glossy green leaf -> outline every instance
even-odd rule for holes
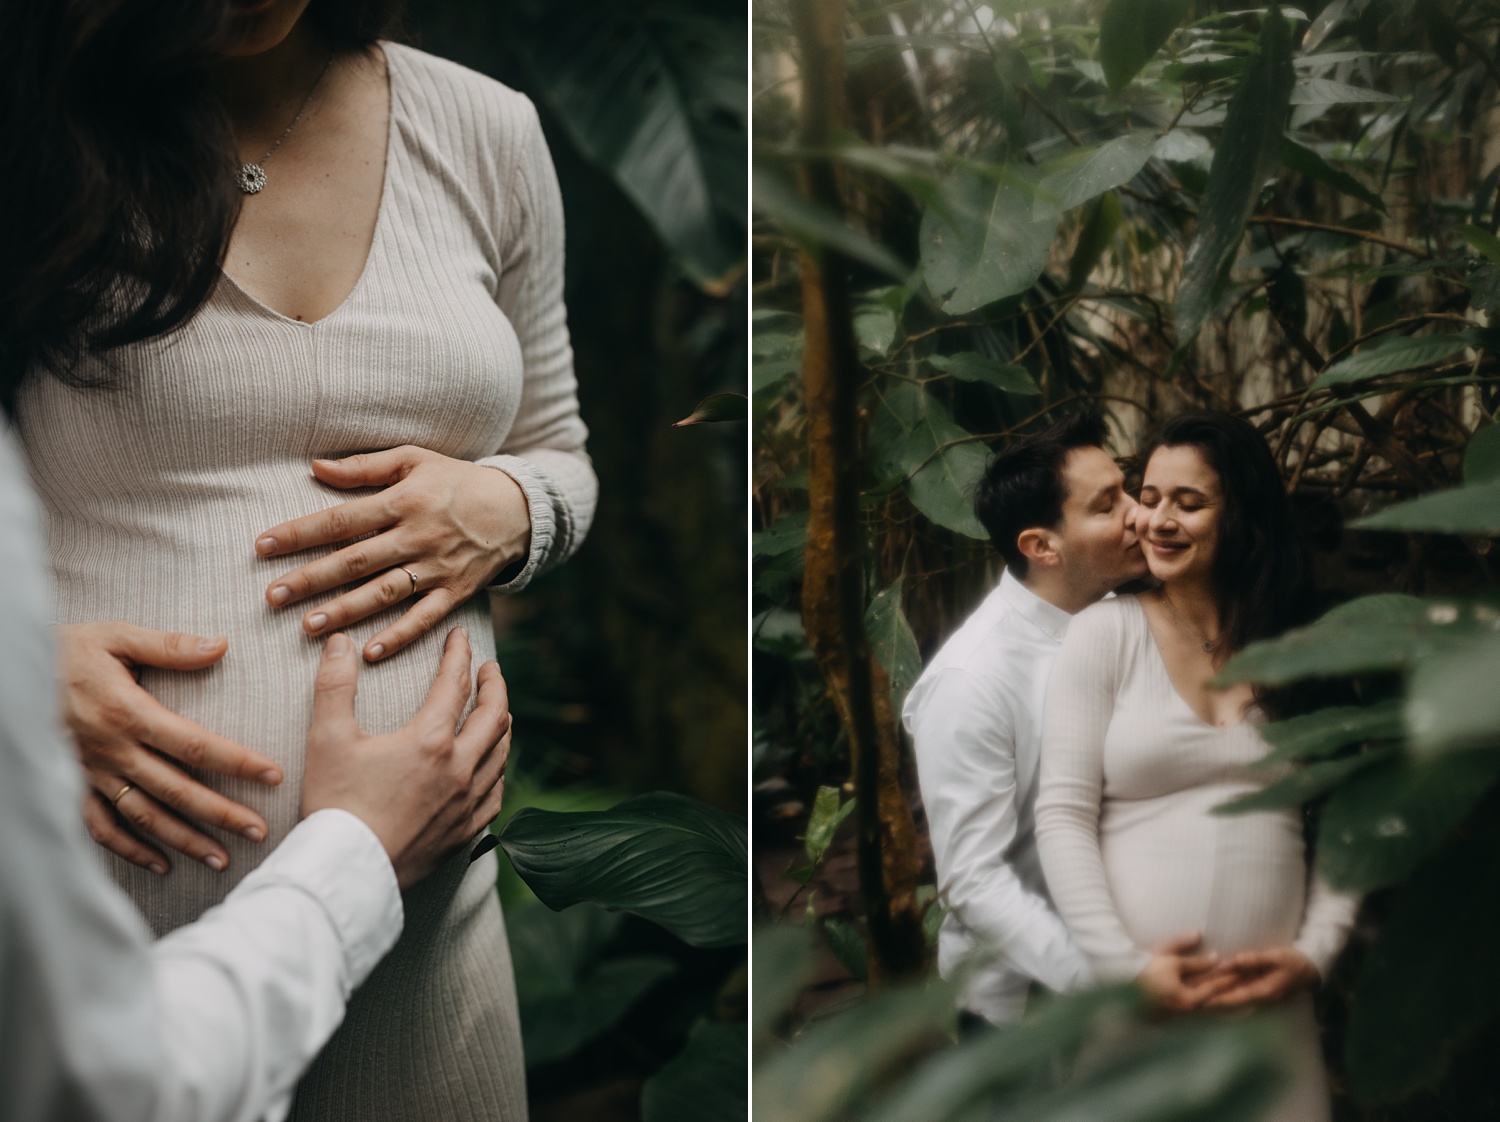
[[[1475,611],[1487,611],[1490,618],[1490,631],[1418,663],[1407,686],[1406,721],[1414,750],[1426,752],[1481,745],[1500,749],[1500,611],[1479,607]]]
[[[906,695],[921,673],[921,657],[916,640],[901,607],[902,581],[899,577],[892,585],[876,594],[868,608],[865,621],[872,652],[889,677],[894,711],[899,714]]]
[[[830,917],[821,924],[822,931],[832,953],[853,978],[863,982],[868,980],[868,948],[857,930],[849,923],[836,917]]]
[[[1047,264],[1049,247],[1058,226],[1057,214],[1050,210],[1040,219],[1033,216],[1035,190],[1030,169],[1020,168],[1000,179],[965,170],[956,172],[945,187],[945,206],[924,211],[921,228],[921,252],[925,281],[946,312],[959,315],[1024,291],[1034,284]]]
[[[960,381],[986,383],[1006,392],[1027,396],[1038,396],[1040,389],[1028,370],[1019,364],[1001,362],[972,352],[961,352],[957,354],[928,356],[926,363]]]
[[[1180,343],[1194,337],[1212,309],[1219,280],[1233,259],[1263,183],[1280,164],[1291,88],[1294,82],[1289,27],[1277,9],[1272,8],[1264,18],[1258,49],[1235,88],[1227,110],[1198,217],[1198,228],[1186,259],[1174,311]]]
[[[1136,176],[1151,155],[1156,138],[1146,130],[1123,135],[1096,147],[1074,150],[1043,165],[1033,201],[1033,218],[1044,221],[1053,218],[1059,213],[1084,204],[1107,190],[1124,185]]]
[[[1459,237],[1492,263],[1500,264],[1500,238],[1487,230],[1471,224],[1465,224],[1458,229]]]
[[[888,483],[904,480],[909,497],[919,510],[936,524],[973,538],[984,539],[988,537],[972,511],[972,492],[989,461],[988,450],[952,421],[945,407],[934,396],[913,383],[901,382],[886,388],[870,434],[872,465],[878,478]]]
[[[748,1111],[746,1069],[747,1033],[744,1023],[721,1023],[700,1019],[692,1028],[683,1051],[647,1080],[642,1090],[641,1113],[642,1122],[744,1122]]]
[[[1353,527],[1359,529],[1446,533],[1500,534],[1500,479],[1434,493],[1397,505],[1379,513],[1353,522]]]
[[[860,345],[877,354],[883,355],[887,353],[895,337],[897,326],[896,315],[887,307],[867,307],[857,312],[854,317],[854,329],[856,338]]]
[[[746,825],[744,821],[683,795],[655,792],[635,797],[605,812],[556,813],[527,809],[515,815],[500,833],[500,843],[518,873],[544,903],[556,910],[585,900],[636,914],[659,924],[694,946],[729,946],[744,942],[748,900]]]
[[[1190,7],[1189,0],[1110,0],[1099,19],[1099,57],[1111,92],[1119,92],[1145,67],[1185,17]]]
[[[1259,764],[1269,765],[1283,762],[1319,759],[1329,756],[1347,746],[1369,740],[1399,738],[1404,732],[1401,701],[1393,699],[1367,707],[1334,707],[1263,725],[1260,730],[1261,737],[1274,748]]]
[[[1336,888],[1361,893],[1399,883],[1451,835],[1500,777],[1500,752],[1456,752],[1425,761],[1394,757],[1358,774],[1336,790],[1324,808],[1320,824],[1317,852],[1320,870]]]
[[[840,792],[838,786],[819,786],[805,832],[804,848],[810,862],[816,863],[823,857],[839,826],[853,810],[855,802],[852,798],[840,806]]]
[[[1368,1104],[1393,1100],[1439,1079],[1454,1048],[1500,1009],[1500,898],[1500,823],[1493,822],[1451,847],[1415,875],[1384,924],[1362,967],[1351,1003],[1346,1039],[1346,1069],[1356,1098]]]
[[[1282,165],[1288,169],[1311,178],[1360,201],[1381,212],[1386,212],[1386,205],[1379,195],[1366,187],[1351,175],[1335,167],[1314,150],[1304,146],[1289,138],[1284,138],[1282,154]]]
[[[711,395],[700,403],[690,415],[674,423],[673,427],[682,427],[706,423],[714,423],[748,419],[748,397],[744,394],[732,392],[725,392]]]
[[[1388,337],[1379,343],[1372,343],[1327,369],[1314,381],[1312,389],[1320,389],[1357,382],[1378,376],[1422,368],[1439,364],[1478,342],[1477,333],[1466,330],[1453,333],[1438,335]]]
[[[1500,482],[1500,424],[1491,424],[1473,433],[1465,450],[1463,465],[1463,478],[1466,485]]]
[[[867,999],[853,1009],[815,1020],[790,1047],[759,1064],[752,1087],[753,1117],[757,1122],[831,1122],[867,1094],[873,1084],[903,1069],[914,1048],[929,1043],[947,1033],[955,1020],[957,989],[952,983],[933,978],[924,985],[887,991]]]
[[[515,973],[517,994],[527,1065],[534,1067],[561,1059],[615,1025],[644,994],[677,971],[676,963],[662,956],[600,957],[605,944],[615,935],[624,916],[586,903],[559,913],[536,905],[519,909],[507,916],[507,931]]]
[[[1286,777],[1259,790],[1236,798],[1213,808],[1214,814],[1227,816],[1264,810],[1298,806],[1346,781],[1352,775],[1386,758],[1390,751],[1377,750],[1337,759],[1320,761],[1299,767]]]
[[[1428,606],[1417,598],[1396,594],[1380,594],[1353,601],[1329,612],[1316,623],[1270,640],[1255,642],[1234,657],[1214,680],[1219,686],[1248,681],[1278,684],[1311,677],[1329,677],[1405,667],[1416,655],[1432,650],[1432,643],[1426,640]]]
[[[726,23],[673,7],[649,8],[588,0],[568,6],[542,5],[511,24],[517,54],[532,71],[575,145],[591,160],[604,167],[654,227],[693,279],[708,286],[719,285],[744,257],[743,233],[746,222],[744,185],[748,144],[747,59]]]
[[[783,516],[765,530],[752,534],[752,557],[775,557],[791,552],[799,552],[805,548],[808,518],[808,511],[799,511]]]
[[[753,984],[751,988],[751,1028],[757,1055],[767,1046],[777,1023],[791,1008],[814,968],[815,949],[812,933],[805,927],[786,924],[760,926],[754,933],[751,952]]]

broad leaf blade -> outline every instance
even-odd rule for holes
[[[921,672],[921,656],[913,633],[901,608],[902,579],[898,578],[892,585],[875,595],[866,614],[866,628],[873,653],[890,678],[894,711],[899,714],[906,695]]]
[[[699,1020],[693,1027],[683,1051],[647,1080],[642,1091],[641,1108],[642,1122],[745,1122],[748,1110],[745,1063],[747,1048],[747,1032],[744,1023],[721,1023]]]
[[[1026,176],[1034,174],[1025,168],[998,179],[966,170],[956,172],[945,187],[945,207],[929,207],[922,216],[921,249],[925,280],[948,314],[959,315],[1027,290],[1040,276],[1047,263],[1049,247],[1059,222],[1055,211],[1048,210],[1040,219],[1033,215],[1036,191]]]
[[[1500,534],[1500,480],[1433,493],[1393,507],[1353,523],[1353,528],[1414,532]]]
[[[1463,480],[1468,485],[1500,482],[1500,424],[1492,424],[1475,432],[1465,450],[1463,465]]]
[[[1260,734],[1274,749],[1256,765],[1324,758],[1351,744],[1374,739],[1392,739],[1402,736],[1404,728],[1400,701],[1389,700],[1369,707],[1334,707],[1261,726]]]
[[[1306,176],[1365,203],[1378,211],[1386,212],[1386,205],[1380,197],[1349,174],[1334,167],[1317,152],[1296,142],[1290,138],[1285,138],[1282,154],[1282,165],[1288,169]]]
[[[1377,376],[1402,372],[1437,365],[1479,341],[1475,333],[1463,330],[1452,334],[1394,337],[1376,345],[1365,347],[1357,353],[1340,361],[1319,375],[1312,385],[1313,390],[1363,381]]]
[[[1197,232],[1185,262],[1175,308],[1179,340],[1184,343],[1194,337],[1210,312],[1220,277],[1232,261],[1263,182],[1272,174],[1282,158],[1284,128],[1294,79],[1288,24],[1274,7],[1265,16],[1257,54],[1250,61],[1231,98],[1199,212]]]
[[[522,810],[500,831],[500,843],[520,876],[546,905],[559,910],[584,900],[631,912],[659,924],[694,946],[729,946],[744,942],[748,896],[746,830],[744,822],[686,796],[658,792],[635,797],[607,811],[568,813]]]
[[[1414,749],[1425,752],[1477,746],[1500,748],[1500,655],[1500,634],[1493,630],[1417,664],[1407,687],[1406,718]],[[1500,612],[1490,611],[1492,629],[1500,629]]]
[[[1081,205],[1108,190],[1126,184],[1137,175],[1152,153],[1156,137],[1144,131],[1118,137],[1097,147],[1074,151],[1044,165],[1033,203],[1033,218],[1045,222],[1059,213]]]
[[[1111,0],[1100,17],[1099,34],[1100,59],[1110,91],[1119,92],[1143,69],[1185,17],[1190,6],[1189,0]]]
[[[904,481],[910,499],[933,523],[981,541],[988,537],[972,510],[972,493],[990,458],[985,446],[954,423],[942,403],[921,387],[905,381],[887,388],[870,433],[872,468],[881,484],[891,487]]]
[[[961,381],[986,383],[1006,392],[1027,396],[1038,396],[1040,389],[1028,370],[1023,366],[987,358],[974,352],[962,352],[957,354],[929,356],[926,360],[929,365]]]

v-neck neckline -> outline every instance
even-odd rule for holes
[[[221,280],[234,293],[260,313],[280,323],[311,330],[331,321],[353,302],[365,286],[380,247],[393,192],[392,158],[395,150],[397,131],[397,68],[391,43],[382,40],[377,43],[386,67],[388,100],[386,146],[381,193],[369,246],[359,275],[351,289],[333,309],[315,320],[304,320],[289,316],[267,304],[244,288],[221,266],[219,271]]]
[[[1212,723],[1204,718],[1181,693],[1172,677],[1143,604],[1138,595],[1131,598],[1135,603],[1145,630],[1146,640],[1154,655],[1156,664],[1173,696],[1190,715],[1196,723],[1205,729],[1217,733],[1229,733],[1244,727],[1249,720],[1248,709],[1236,723],[1230,725],[1220,726]]]

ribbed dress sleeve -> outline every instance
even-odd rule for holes
[[[1038,847],[1046,879],[1056,907],[1102,982],[1132,980],[1145,968],[1150,956],[1135,945],[1118,917],[1106,878],[1099,843],[1099,822],[1103,793],[1103,748],[1122,674],[1124,635],[1117,602],[1103,602],[1076,615],[1070,624],[1050,680],[1045,707],[1036,818]]]
[[[1301,927],[1293,946],[1311,960],[1325,982],[1334,963],[1346,943],[1358,911],[1360,900],[1358,896],[1336,891],[1315,870],[1310,876],[1308,895]]]
[[[522,394],[518,414],[501,447],[478,463],[502,470],[514,478],[525,492],[531,520],[531,548],[520,571],[507,571],[496,590],[514,593],[527,585],[534,576],[572,556],[585,537],[594,515],[598,483],[585,447],[587,429],[581,418],[564,302],[564,228],[561,192],[534,105],[517,96],[513,116],[523,134],[515,167],[512,191],[506,192],[497,301],[519,337],[524,367]]]

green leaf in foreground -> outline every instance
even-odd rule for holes
[[[1399,594],[1381,594],[1356,600],[1330,611],[1312,625],[1270,640],[1255,642],[1233,658],[1214,680],[1218,686],[1245,681],[1279,684],[1311,677],[1328,677],[1403,667],[1419,649],[1429,607],[1419,599]]]
[[[905,696],[921,672],[921,655],[913,633],[901,608],[902,579],[898,578],[892,585],[875,595],[866,614],[866,627],[873,654],[889,676],[894,712],[900,713]]]
[[[888,487],[904,482],[912,503],[935,524],[976,539],[987,539],[986,532],[972,511],[972,492],[990,460],[987,448],[954,423],[942,403],[918,385],[903,381],[887,389],[870,431],[871,462],[878,480]]]
[[[1154,135],[1146,130],[1120,136],[1097,147],[1074,150],[1042,166],[1033,206],[1033,217],[1044,220],[1083,204],[1108,190],[1128,183],[1142,168],[1151,154],[1155,141]]]
[[[1029,371],[1023,366],[987,358],[974,352],[962,352],[951,355],[934,355],[927,358],[928,364],[960,381],[986,383],[1008,393],[1036,397],[1041,392]]]
[[[1213,814],[1232,815],[1300,805],[1345,781],[1351,775],[1383,759],[1389,753],[1373,751],[1358,755],[1313,763],[1299,768],[1286,777],[1261,789],[1236,798],[1213,808]]]
[[[805,927],[782,924],[759,927],[754,934],[751,953],[754,982],[751,997],[751,1025],[758,1058],[779,1020],[789,1011],[814,967],[814,946],[812,933]]]
[[[1459,237],[1492,263],[1500,264],[1500,238],[1487,230],[1471,224],[1466,224],[1458,229]]]
[[[1334,707],[1263,725],[1259,733],[1274,749],[1256,765],[1324,758],[1349,745],[1372,739],[1388,739],[1400,737],[1404,730],[1400,700],[1391,699],[1369,707]]]
[[[956,171],[944,188],[945,207],[925,209],[921,227],[921,256],[926,283],[949,315],[959,315],[1029,289],[1047,265],[1049,247],[1058,226],[1057,212],[1049,210],[1039,219],[1032,214],[1036,194],[1031,169],[1016,167],[999,178],[965,170]]]
[[[601,949],[614,936],[624,916],[585,904],[560,913],[534,905],[507,915],[508,938],[515,970],[517,995],[528,1066],[534,1067],[566,1057],[614,1025],[650,989],[676,972],[676,963],[662,956],[599,957]]]
[[[685,796],[656,792],[635,797],[607,811],[570,813],[523,810],[499,833],[500,842],[517,872],[542,902],[557,911],[584,900],[633,913],[657,923],[694,946],[729,946],[744,942],[748,899],[746,825],[741,820]]]
[[[642,1095],[642,1122],[744,1122],[748,1109],[745,1065],[747,1033],[744,1023],[719,1023],[700,1020],[693,1026],[684,1050],[645,1082]]]
[[[1395,757],[1358,774],[1333,793],[1322,814],[1317,849],[1319,868],[1335,888],[1361,893],[1403,882],[1466,818],[1500,776],[1500,752],[1457,752],[1426,761]]]
[[[822,858],[839,826],[853,810],[855,803],[852,798],[841,806],[839,787],[825,785],[819,787],[809,819],[804,839],[805,851],[810,862],[816,863]]]
[[[1261,187],[1281,162],[1284,140],[1283,133],[1294,79],[1288,23],[1273,6],[1264,17],[1257,54],[1250,61],[1231,98],[1209,174],[1195,236],[1185,261],[1175,309],[1179,342],[1184,343],[1194,337],[1211,310],[1219,280],[1232,261]]]
[[[1355,354],[1338,362],[1318,376],[1311,388],[1320,389],[1362,381],[1370,378],[1433,366],[1445,361],[1479,341],[1476,333],[1467,329],[1450,334],[1417,336],[1398,336],[1373,345],[1368,345]]]
[[[1406,721],[1414,749],[1424,752],[1478,746],[1500,748],[1500,611],[1480,604],[1473,611],[1489,618],[1491,630],[1420,662],[1411,676],[1406,704]]]
[[[1110,91],[1119,92],[1143,69],[1185,17],[1190,6],[1188,0],[1110,0],[1100,17],[1099,32],[1100,59]]]
[[[1398,505],[1353,523],[1353,528],[1414,532],[1500,534],[1500,480],[1433,493]]]
[[[1439,1079],[1454,1048],[1494,1014],[1500,1003],[1500,896],[1490,887],[1500,882],[1500,823],[1488,822],[1482,830],[1454,845],[1417,873],[1385,923],[1364,964],[1353,997],[1346,1041],[1346,1064],[1354,1096],[1365,1103],[1391,1101]]]
[[[1466,485],[1500,482],[1500,424],[1491,424],[1473,433],[1465,450],[1463,465],[1463,478]]]

